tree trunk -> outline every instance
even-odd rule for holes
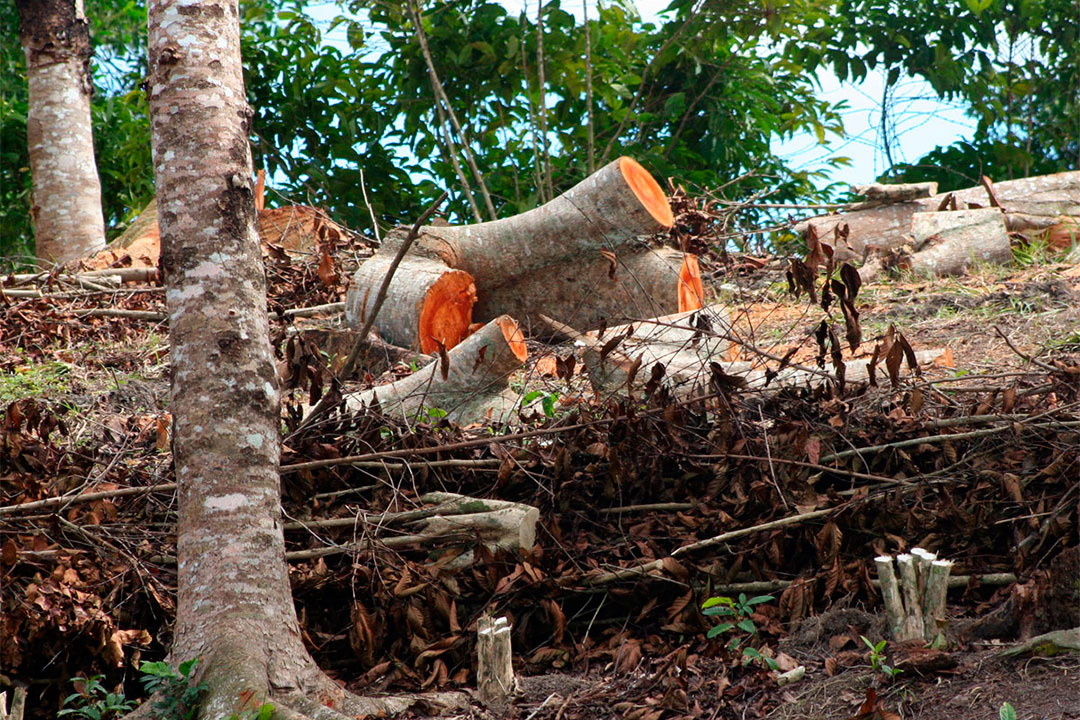
[[[614,250],[643,235],[650,235],[673,225],[673,215],[662,189],[645,169],[631,158],[625,156],[610,163],[566,192],[538,208],[509,218],[468,226],[425,226],[411,252],[439,258],[450,267],[469,272],[481,291],[507,283],[508,277],[526,277],[540,269],[577,256],[594,257],[602,250]],[[396,249],[401,240],[400,234],[391,234],[386,239],[387,249]]]
[[[86,257],[105,244],[100,184],[94,156],[91,122],[90,99],[92,87],[89,71],[91,51],[89,31],[82,0],[16,0],[20,21],[20,39],[26,56],[29,93],[27,125],[28,146],[33,182],[33,200],[31,211],[35,232],[37,259],[42,266],[61,264]]]
[[[319,671],[302,644],[285,563],[278,474],[280,420],[278,391],[268,332],[263,265],[256,231],[248,134],[250,118],[241,72],[237,0],[152,0],[149,4],[150,115],[172,353],[173,452],[179,499],[177,619],[171,656],[174,663],[200,656],[201,677],[209,684],[200,717],[222,718],[272,699],[277,717],[340,718],[405,708],[407,704],[366,700],[349,695]]]

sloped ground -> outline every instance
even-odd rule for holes
[[[515,707],[497,716],[545,719],[618,718],[854,717],[874,685],[880,704],[859,717],[992,717],[1006,700],[1025,718],[1077,718],[1076,658],[1002,660],[993,645],[1027,633],[1080,624],[1076,607],[1077,479],[1080,475],[1080,272],[1049,262],[1023,269],[986,269],[962,280],[890,282],[863,288],[856,299],[864,342],[842,356],[867,358],[892,323],[915,349],[948,347],[953,355],[893,388],[882,362],[875,387],[848,384],[843,394],[794,388],[765,399],[726,390],[707,400],[679,405],[660,391],[645,399],[607,398],[558,405],[554,419],[538,414],[523,425],[551,433],[496,441],[489,428],[454,428],[438,420],[408,428],[386,418],[339,416],[301,433],[289,412],[282,465],[405,448],[424,450],[403,467],[345,464],[282,472],[286,521],[309,521],[287,533],[288,551],[313,550],[370,536],[371,526],[309,527],[313,520],[416,507],[418,495],[436,489],[527,502],[542,510],[538,547],[524,559],[477,549],[479,564],[451,575],[442,568],[460,549],[365,547],[293,563],[292,585],[309,649],[344,683],[361,692],[473,685],[475,619],[486,609],[512,617],[518,672],[530,678]],[[163,658],[174,608],[173,542],[175,502],[168,449],[167,334],[162,324],[132,318],[78,317],[86,307],[160,311],[159,290],[42,299],[7,297],[0,312],[0,396],[6,409],[0,452],[0,675],[29,684],[32,716],[52,717],[76,674],[100,673],[135,697],[138,661]],[[881,639],[872,557],[920,545],[958,562],[953,573],[974,579],[950,597],[955,645],[939,668],[911,648],[886,648],[891,664],[907,669],[891,681],[872,670],[862,637]],[[714,264],[714,280],[733,305],[739,358],[761,359],[760,351],[812,365],[820,352],[814,333],[824,315],[821,308],[789,294],[779,263]],[[741,589],[775,598],[756,606],[757,649],[808,668],[805,681],[779,689],[771,671],[704,635],[712,623],[698,608],[709,594],[737,594]],[[278,258],[271,264],[272,309],[317,305],[342,298],[347,270]],[[318,350],[291,342],[281,327],[275,337],[295,403],[334,390]],[[664,557],[692,542],[811,510],[832,510],[817,518],[748,534],[666,562],[659,572],[599,583],[602,572]],[[978,576],[1016,573],[1024,587],[979,584]],[[925,441],[831,459],[830,455],[922,437]],[[134,494],[71,502],[72,494],[129,489]],[[569,380],[544,380],[569,396]],[[488,461],[432,466],[421,461]],[[42,506],[12,506],[61,497]]]

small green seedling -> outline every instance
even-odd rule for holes
[[[153,717],[159,720],[192,720],[196,717],[201,696],[209,688],[205,682],[195,683],[193,678],[200,659],[194,657],[175,668],[163,662],[145,662],[139,667],[142,674],[141,681],[148,695],[159,694],[152,707]]]
[[[65,698],[62,704],[62,709],[58,712],[57,717],[70,716],[87,720],[109,720],[122,717],[134,709],[135,703],[126,699],[125,694],[108,692],[101,682],[103,675],[94,675],[89,678],[83,677],[72,678],[71,682],[75,684],[77,690],[81,684],[81,691],[72,694]]]
[[[709,597],[702,605],[704,615],[727,618],[708,631],[707,637],[711,639],[729,633],[737,635],[740,630],[744,635],[732,637],[727,647],[732,650],[738,649],[747,639],[757,635],[757,629],[751,617],[756,605],[772,601],[774,596],[757,596],[749,598],[744,594],[740,594],[737,599],[724,596]],[[774,660],[752,647],[746,647],[741,650],[745,663],[757,661],[774,670],[778,667]]]
[[[1017,720],[1017,713],[1014,707],[1008,702],[1004,702],[999,709],[999,720]]]
[[[892,667],[887,664],[888,659],[884,652],[887,642],[886,640],[882,640],[875,644],[864,636],[860,636],[863,641],[870,649],[870,662],[873,670],[893,678],[897,675],[903,673],[902,669]]]

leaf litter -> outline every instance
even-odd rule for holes
[[[788,263],[725,252],[707,259],[708,277],[739,287],[732,301],[734,352],[777,372],[790,363],[814,367],[832,379],[757,394],[728,381],[720,368],[692,401],[675,401],[661,367],[639,367],[651,380],[644,395],[590,398],[571,390],[582,360],[557,349],[557,371],[543,380],[574,398],[551,417],[537,412],[520,428],[544,434],[456,426],[436,416],[411,425],[376,414],[350,415],[339,406],[311,428],[301,426],[298,405],[342,392],[319,349],[276,320],[273,335],[286,390],[282,491],[289,553],[336,547],[332,554],[291,562],[290,579],[305,643],[322,667],[358,693],[473,686],[476,620],[486,611],[509,616],[522,692],[511,712],[515,717],[664,719],[807,716],[817,706],[830,717],[891,718],[902,705],[914,710],[938,677],[953,683],[984,645],[1059,626],[1071,616],[1067,576],[1076,563],[1080,424],[1080,359],[1067,342],[1028,361],[997,343],[980,356],[994,361],[968,375],[946,365],[919,366],[914,354],[936,332],[885,306],[912,287],[862,287],[846,264],[836,269],[826,243],[811,243],[810,257]],[[87,311],[165,312],[159,285],[130,284],[106,293],[65,286],[63,276],[51,278],[41,297],[3,295],[0,301],[0,370],[63,361],[73,376],[66,395],[22,397],[5,406],[0,441],[0,673],[38,688],[30,715],[51,717],[70,676],[101,673],[133,694],[138,661],[164,659],[175,609],[175,496],[168,444],[167,361],[163,324]],[[953,573],[970,579],[949,597],[954,626],[953,666],[896,647],[909,672],[890,685],[872,673],[860,634],[882,639],[872,557],[925,546],[957,563]],[[410,531],[379,514],[414,510],[425,492],[443,490],[532,504],[542,512],[537,545],[521,557],[473,543],[474,563],[451,570],[464,548],[451,542],[399,548],[370,539]],[[307,259],[270,251],[267,262],[271,312],[341,301],[354,260],[370,250],[338,235]],[[713,623],[699,608],[707,596],[740,594],[774,597],[753,607],[750,645],[762,655],[804,665],[813,682],[780,688],[769,665],[706,635]],[[701,250],[717,211],[684,200],[679,244]],[[393,450],[402,458],[310,465]],[[868,380],[844,377],[856,357],[869,364]],[[786,275],[801,298],[777,293]],[[1029,268],[1003,281],[1023,288]],[[839,678],[847,684],[835,693],[819,690]],[[148,397],[117,390],[142,383]],[[827,622],[856,611],[851,622]]]

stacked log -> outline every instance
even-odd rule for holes
[[[429,352],[440,345],[449,349],[462,340],[474,321],[485,322],[508,313],[529,329],[543,312],[584,329],[620,322],[630,317],[654,316],[702,306],[703,292],[695,258],[676,251],[649,248],[640,240],[672,226],[674,219],[664,192],[646,170],[630,157],[617,159],[545,205],[513,217],[469,226],[430,225],[420,228],[392,282],[386,307],[375,319],[375,329],[390,343]],[[366,312],[393,258],[411,236],[400,230],[388,234],[380,250],[357,273],[347,301],[347,321],[361,327],[367,319]],[[437,325],[424,319],[438,317]]]
[[[914,241],[916,247],[901,264],[939,274],[962,272],[969,265],[971,255],[982,255],[1006,262],[1010,256],[1004,252],[1001,238],[1009,233],[1019,233],[1031,239],[1040,237],[1064,250],[1075,244],[1080,226],[1080,170],[1049,175],[993,183],[986,177],[981,185],[946,193],[937,193],[933,183],[910,186],[875,185],[855,189],[864,193],[868,200],[842,213],[811,218],[796,225],[795,231],[803,234],[814,232],[819,239],[835,245],[837,261],[867,257],[869,252],[893,251]],[[984,213],[977,218],[983,232],[991,233],[993,238],[974,248],[968,245],[973,234],[953,232],[957,226],[967,224],[967,219],[948,220],[948,214],[991,208],[997,213]],[[925,229],[939,226],[944,230],[932,244],[936,248],[935,255],[917,259],[919,244],[925,242]],[[879,268],[872,265],[866,275],[873,275]],[[917,223],[922,226],[924,237],[919,238]]]

